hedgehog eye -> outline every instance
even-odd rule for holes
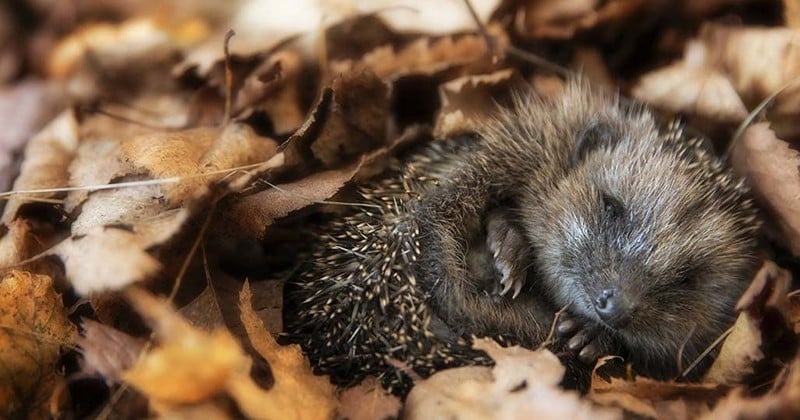
[[[611,125],[604,121],[595,121],[590,123],[579,132],[577,133],[571,159],[573,165],[576,165],[588,155],[595,150],[606,147],[611,147],[618,140],[619,136]]]
[[[688,286],[693,284],[695,278],[697,278],[698,272],[695,268],[689,267],[684,267],[678,274],[675,279],[675,284],[682,286]]]
[[[624,216],[624,205],[616,198],[611,195],[606,193],[601,193],[601,200],[604,211],[607,216],[611,218],[618,218]]]

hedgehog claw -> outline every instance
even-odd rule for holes
[[[512,299],[516,298],[521,292],[525,284],[525,278],[526,254],[527,246],[523,237],[515,226],[510,223],[508,215],[503,211],[492,211],[487,217],[486,227],[487,231],[487,246],[493,257],[495,269],[499,278],[495,291],[498,296],[504,296],[513,289]]]
[[[602,330],[590,324],[578,320],[563,312],[556,326],[555,331],[558,336],[566,340],[566,348],[575,355],[583,363],[588,364],[592,364],[603,355],[607,354],[610,347],[608,337],[603,334]]]

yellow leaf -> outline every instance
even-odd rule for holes
[[[334,396],[334,388],[326,377],[314,375],[308,362],[298,345],[280,346],[266,329],[252,307],[251,301],[252,295],[247,282],[240,293],[240,302],[241,318],[253,347],[268,361],[274,378],[274,386],[264,395],[251,394],[244,386],[232,395],[244,413],[261,413],[262,418],[277,419],[332,419],[336,403]]]
[[[0,282],[0,418],[24,418],[45,417],[49,414],[47,403],[54,386],[56,377],[55,364],[58,360],[61,345],[73,343],[77,337],[77,329],[68,319],[60,297],[52,288],[52,281],[48,276],[38,275],[20,271],[13,271],[6,274]]]

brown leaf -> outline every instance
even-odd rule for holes
[[[82,324],[83,332],[77,341],[77,345],[81,347],[84,359],[84,371],[101,375],[109,382],[118,382],[121,378],[121,373],[134,365],[145,345],[145,341],[124,333],[113,328],[89,319],[83,319]]]
[[[277,145],[273,140],[257,136],[248,126],[240,124],[230,124],[221,130],[216,128],[200,128],[170,133],[157,133],[140,136],[121,145],[122,158],[131,163],[134,168],[145,171],[156,179],[180,177],[180,182],[164,185],[165,192],[171,204],[178,204],[191,197],[202,195],[201,188],[227,175],[220,171],[244,165],[265,161],[275,154]]]
[[[770,341],[770,327],[763,325],[765,314],[770,311],[786,312],[787,305],[786,294],[791,283],[791,274],[770,261],[766,261],[756,275],[748,288],[737,303],[737,308],[740,312],[730,334],[725,340],[716,359],[704,377],[704,382],[726,384],[735,384],[740,382],[753,372],[754,364],[764,359],[763,341]]]
[[[465,35],[457,38],[451,37],[445,37],[437,39],[421,38],[399,49],[390,45],[382,46],[365,55],[359,60],[344,60],[331,62],[331,70],[334,74],[345,73],[357,73],[368,69],[384,80],[393,80],[405,75],[414,74],[431,75],[449,69],[488,60],[489,56],[484,37],[477,35]],[[508,43],[507,37],[502,29],[498,26],[490,24],[487,28],[490,35],[494,38],[497,45],[497,51],[502,51]]]
[[[253,309],[264,324],[265,329],[272,334],[276,335],[284,332],[283,325],[283,305],[284,287],[285,281],[276,279],[274,280],[267,280],[249,284],[253,295],[251,301]]]
[[[57,115],[58,111],[63,107],[61,90],[55,84],[36,80],[27,80],[8,87],[0,87],[0,127],[5,127],[0,134],[0,190],[5,190],[9,188],[14,174],[13,155],[19,151],[33,135],[40,130],[45,123]]]
[[[688,45],[685,54],[684,61],[653,71],[641,77],[632,91],[632,95],[638,99],[673,113],[692,113],[716,121],[739,123],[747,116],[747,109],[732,83],[724,73],[706,65],[707,46],[695,41]]]
[[[94,64],[111,69],[120,68],[127,64],[131,64],[138,58],[153,58],[165,55],[177,46],[168,28],[162,27],[155,19],[147,18],[130,19],[119,24],[95,23],[85,25],[69,36],[59,42],[52,51],[48,60],[48,72],[51,76],[62,77],[71,74],[82,62],[87,54],[91,54]],[[205,35],[202,31],[198,31],[195,36],[200,37]]]
[[[525,36],[535,38],[560,39],[568,39],[573,37],[578,31],[587,30],[608,22],[621,21],[633,15],[642,9],[647,3],[641,0],[618,0],[606,2],[600,2],[596,0],[569,0],[565,1],[553,0],[531,2],[527,4],[521,14],[524,18],[517,21],[517,29]]]
[[[357,172],[362,162],[358,162],[347,167],[335,170],[324,171],[291,183],[283,184],[243,198],[234,203],[226,216],[241,229],[241,233],[249,236],[258,237],[262,236],[265,230],[276,220],[304,207],[329,198],[341,189]]]
[[[352,162],[356,157],[366,152],[374,150],[386,145],[390,111],[389,87],[369,71],[342,75],[333,81],[332,88],[333,94],[330,113],[319,135],[310,146],[311,152],[326,168],[334,167],[344,163]]]
[[[511,93],[516,90],[520,90],[527,86],[524,80],[515,72],[511,70],[502,70],[490,74],[466,76],[452,80],[440,86],[439,91],[441,106],[434,130],[434,136],[438,138],[447,138],[474,131],[484,123],[486,119],[491,118],[491,111],[497,109],[497,105],[509,105],[511,101]]]
[[[293,132],[301,126],[305,118],[304,111],[301,101],[301,84],[309,82],[301,79],[303,63],[299,52],[287,49],[273,53],[245,79],[242,87],[236,94],[236,99],[232,113],[239,119],[245,119],[252,111],[264,110],[269,117],[275,132],[281,134]]]
[[[689,412],[692,416],[700,414],[706,411],[706,405],[708,401],[713,401],[725,395],[729,388],[715,384],[667,382],[662,382],[643,377],[638,377],[633,380],[626,380],[614,377],[606,379],[599,375],[596,368],[592,376],[591,389],[589,397],[594,402],[612,407],[622,408],[631,413],[641,416],[663,418],[670,412],[678,411]]]
[[[357,386],[347,389],[340,395],[337,413],[338,418],[350,420],[365,420],[398,418],[401,407],[401,402],[399,398],[386,392],[377,381],[375,377],[370,376],[364,380]]]
[[[403,7],[394,7],[398,5],[391,0],[381,0],[355,4],[360,12],[366,14],[378,12],[391,28],[400,32],[435,34],[445,34],[472,31],[475,27],[475,22],[468,9],[460,2],[432,2],[424,0],[407,0],[403,2]],[[469,0],[480,22],[487,22],[501,2],[497,0]]]
[[[480,339],[475,342],[475,347],[488,353],[496,363],[495,368],[468,367],[443,370],[415,385],[408,397],[404,409],[404,417],[411,419],[443,418],[486,419],[567,418],[580,419],[621,418],[621,410],[597,407],[587,400],[583,400],[577,392],[563,390],[559,386],[565,370],[555,355],[545,349],[533,351],[517,347],[502,348],[490,340]],[[467,373],[466,377],[459,372]]]
[[[13,191],[56,188],[63,187],[68,184],[68,166],[78,147],[78,124],[72,111],[68,110],[63,112],[52,121],[29,142],[25,150],[25,157],[19,175],[15,181]],[[7,224],[17,217],[19,209],[31,200],[29,196],[20,194],[10,198],[6,204],[1,221]],[[58,193],[42,193],[34,196],[38,199],[48,199],[56,197]]]
[[[718,356],[704,378],[704,382],[727,384],[733,384],[737,383],[753,372],[753,365],[764,357],[761,347],[762,341],[758,321],[753,319],[747,312],[742,312],[737,319],[730,334],[725,340]]]
[[[797,168],[800,163],[800,154],[786,142],[778,138],[770,128],[768,123],[759,123],[748,127],[733,148],[731,156],[731,164],[736,173],[747,179],[760,206],[772,216],[771,221],[778,229],[778,235],[795,256],[800,256],[800,173]]]
[[[131,231],[111,226],[107,227],[99,226],[64,241],[47,252],[59,256],[64,264],[67,277],[77,293],[87,295],[96,291],[120,289],[129,284],[144,280],[157,273],[160,268],[160,263],[145,251],[150,240]]]
[[[694,112],[723,121],[737,121],[733,118],[740,114],[739,107],[731,92],[731,86],[747,107],[753,108],[764,99],[784,88],[768,115],[779,136],[792,136],[800,133],[795,121],[800,113],[800,84],[786,85],[800,76],[800,60],[796,59],[800,51],[796,48],[797,29],[730,26],[719,24],[705,24],[701,29],[697,40],[689,43],[682,61],[644,76],[634,91],[636,97],[673,111]],[[677,89],[678,98],[670,98],[667,92],[671,89]],[[696,101],[688,100],[697,95]]]
[[[148,397],[167,413],[171,406],[201,402],[225,390],[232,381],[249,381],[248,374],[251,362],[241,349],[235,339],[225,329],[216,329],[210,332],[202,331],[194,328],[178,315],[166,301],[154,297],[140,290],[130,289],[128,296],[135,308],[153,328],[160,344],[151,349],[130,369],[123,373],[123,379]]]
[[[0,418],[40,418],[49,417],[47,402],[55,384],[56,376],[56,366],[62,345],[73,344],[77,336],[77,329],[68,319],[60,296],[53,289],[50,277],[19,271],[12,271],[5,274],[0,282]]]
[[[782,2],[784,10],[784,17],[785,25],[789,28],[800,29],[800,2],[793,0],[783,0]]]
[[[701,418],[705,419],[738,418],[754,419],[759,418],[783,418],[787,419],[800,417],[800,360],[796,359],[784,369],[781,382],[775,384],[772,390],[765,395],[756,397],[747,397],[742,389],[732,392],[718,403],[711,412]]]
[[[211,330],[216,327],[220,327],[225,325],[224,318],[215,294],[213,286],[210,282],[201,293],[193,300],[179,310],[179,314],[188,320],[195,327],[205,330]]]
[[[270,418],[327,419],[331,418],[336,406],[333,387],[327,377],[317,376],[312,373],[310,364],[298,345],[280,346],[265,328],[261,320],[253,309],[251,303],[252,295],[249,288],[249,284],[245,283],[240,294],[241,320],[245,327],[249,339],[253,346],[269,363],[274,380],[274,386],[264,395],[253,394],[244,388],[232,388],[237,391],[233,396],[244,413],[257,413],[257,417]]]
[[[9,267],[18,262],[30,257],[38,252],[38,243],[30,234],[30,225],[28,221],[21,219],[17,219],[4,226],[0,226],[0,233],[3,233],[0,237],[0,264],[4,267]]]

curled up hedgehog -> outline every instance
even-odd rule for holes
[[[543,343],[560,308],[553,348],[572,355],[575,362],[589,363],[606,354],[621,355],[638,373],[658,379],[675,378],[733,322],[735,304],[757,267],[757,212],[746,188],[700,139],[685,136],[678,125],[662,126],[644,107],[622,104],[616,96],[600,93],[580,81],[570,81],[561,96],[550,101],[523,95],[473,136],[436,141],[421,148],[382,178],[359,188],[361,199],[372,206],[355,208],[320,231],[314,254],[288,284],[288,334],[302,344],[314,365],[340,383],[351,383],[374,373],[392,390],[403,393],[409,384],[398,364],[425,375],[449,366],[490,362],[486,356],[468,346],[471,335],[496,337],[531,348]]]

